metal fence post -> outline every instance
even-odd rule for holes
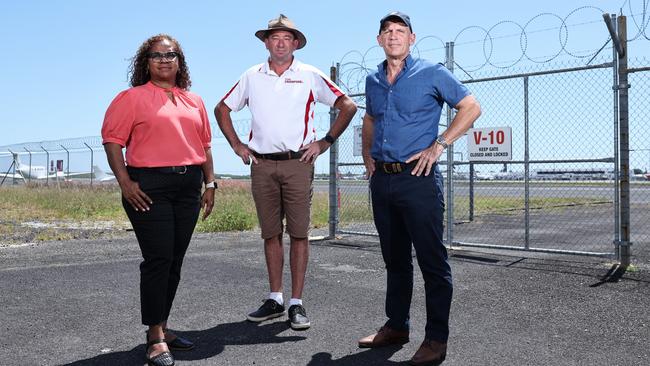
[[[474,182],[475,166],[473,162],[470,162],[469,165],[469,220],[470,222],[474,220]]]
[[[453,176],[454,162],[453,145],[450,145],[447,150],[447,196],[446,200],[447,220],[447,245],[451,248],[453,241],[454,210],[454,187]],[[453,74],[454,62],[453,52],[454,42],[447,42],[445,47],[446,49],[446,66]],[[447,104],[447,127],[448,129],[453,118],[453,109]]]
[[[620,228],[620,258],[621,266],[625,268],[629,266],[630,262],[630,247],[631,243],[630,232],[630,188],[629,181],[630,177],[629,160],[629,117],[628,90],[630,86],[628,83],[628,70],[627,35],[626,20],[626,16],[619,16],[617,20],[618,28],[617,32],[622,51],[618,56],[618,80],[620,135],[620,166],[621,170],[620,183],[620,203],[621,207]]]
[[[49,186],[49,163],[50,161],[49,156],[49,152],[41,145],[40,144],[41,149],[45,151],[46,153],[46,162],[45,166],[46,176],[46,186]]]
[[[64,146],[60,144],[61,148],[62,148],[66,151],[67,159],[67,174],[69,177],[70,173],[70,155],[69,150],[64,147]]]
[[[83,144],[90,150],[91,154],[91,162],[90,167],[91,165],[90,183],[91,188],[93,184],[93,176],[94,174],[92,173],[93,169],[94,161],[94,152],[92,148],[86,143],[84,142]]]
[[[619,126],[618,115],[619,111],[618,106],[618,56],[616,47],[612,47],[612,63],[613,83],[612,87],[613,91],[613,96],[614,140],[614,179],[613,183],[614,187],[614,238],[613,238],[615,254],[616,258],[620,260],[620,246],[616,245],[621,241],[620,232],[620,202],[619,181],[618,177],[620,176],[619,155]],[[616,35],[617,27],[616,14],[612,14],[612,25]]]
[[[28,152],[29,156],[29,170],[28,179],[28,183],[31,183],[32,169],[32,152],[26,148],[23,149]]]
[[[530,247],[530,203],[529,199],[530,193],[529,177],[530,173],[529,160],[529,77],[525,75],[524,80],[524,153],[524,186],[525,226],[524,246],[527,251]]]
[[[13,172],[12,186],[17,184],[16,175],[16,171],[18,160],[18,155],[19,154],[15,153],[9,149],[6,149],[12,154],[13,162],[12,166]],[[3,181],[4,183],[4,178]]]
[[[329,229],[328,239],[335,238],[338,228],[338,221],[339,217],[338,206],[338,194],[339,190],[338,185],[338,141],[335,141],[329,149]],[[339,83],[338,79],[340,64],[330,67],[330,77],[333,82],[338,85]],[[330,107],[330,128],[333,125],[337,115],[336,108]]]

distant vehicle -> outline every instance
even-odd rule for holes
[[[541,169],[534,172],[531,179],[544,180],[613,180],[615,176],[613,169]]]
[[[475,178],[479,180],[495,180],[496,177],[495,173],[490,172],[488,173],[475,172]]]
[[[638,174],[635,174],[631,175],[631,180],[640,181],[645,181],[650,180],[650,173],[642,173]]]

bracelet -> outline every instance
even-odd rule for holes
[[[443,147],[443,149],[447,149],[449,145],[443,135],[442,134],[438,136],[435,141],[437,143]]]
[[[211,188],[215,189],[217,186],[216,187],[216,182],[214,181],[212,181],[208,183],[205,183],[205,187],[206,189]]]
[[[328,132],[324,137],[323,140],[327,142],[331,145],[334,144],[335,140]]]

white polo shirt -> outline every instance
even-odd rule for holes
[[[268,61],[252,67],[245,72],[231,90],[221,99],[231,110],[238,111],[247,105],[252,115],[248,147],[259,153],[272,153],[290,151],[297,151],[317,139],[314,124],[314,109],[317,101],[331,107],[343,93],[328,77],[315,67],[299,62],[295,57],[289,69],[279,76],[270,68]]]

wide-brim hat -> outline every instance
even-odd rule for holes
[[[301,49],[306,45],[307,41],[304,35],[295,25],[289,18],[282,14],[280,14],[278,18],[271,19],[268,23],[268,27],[266,29],[262,29],[255,32],[255,36],[263,42],[267,37],[270,32],[278,30],[284,30],[293,33],[296,38],[299,42],[297,49]]]

